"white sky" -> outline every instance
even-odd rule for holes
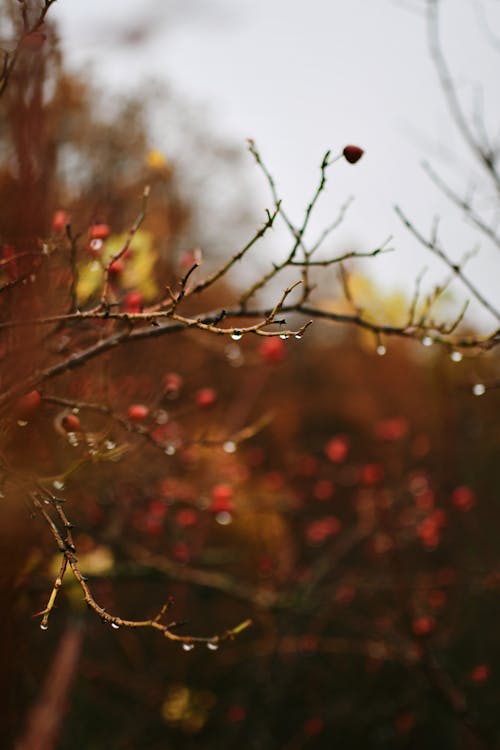
[[[423,174],[419,163],[426,158],[458,187],[467,185],[470,174],[467,152],[449,118],[427,50],[424,18],[412,9],[424,3],[418,0],[270,0],[58,0],[50,14],[60,22],[68,63],[77,68],[86,65],[98,80],[122,91],[152,77],[169,82],[181,96],[199,105],[199,117],[213,130],[245,148],[245,138],[253,137],[278,184],[287,212],[299,222],[314,187],[322,155],[329,147],[335,153],[348,143],[360,144],[367,152],[355,167],[340,161],[331,172],[331,181],[313,226],[313,235],[332,219],[347,196],[353,194],[356,200],[343,227],[329,248],[344,251],[353,242],[358,248],[371,249],[391,235],[398,252],[366,262],[380,284],[410,290],[417,273],[425,266],[431,266],[426,283],[447,277],[446,269],[417,246],[394,214],[393,205],[398,202],[421,228],[427,231],[436,212],[440,214],[449,253],[457,260],[478,241]],[[472,111],[472,84],[483,84],[487,120],[498,128],[500,107],[498,85],[500,56],[484,36],[484,17],[500,38],[500,3],[495,0],[443,0],[443,41],[460,90],[468,107]],[[495,303],[500,257],[481,239],[482,254],[470,263],[470,273]],[[249,157],[248,170],[257,195],[256,206],[272,206],[267,188]],[[169,152],[168,137],[159,126],[157,146]],[[129,44],[117,44],[117,36],[129,40]]]

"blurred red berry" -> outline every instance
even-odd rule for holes
[[[56,232],[61,232],[65,231],[66,227],[69,223],[69,215],[66,211],[62,210],[58,210],[53,214],[52,225],[52,229]]]
[[[100,224],[95,224],[89,229],[89,233],[90,239],[98,239],[103,240],[107,239],[111,232],[110,227],[106,224],[102,223]]]
[[[357,146],[353,145],[347,145],[343,150],[343,154],[346,160],[347,161],[352,164],[356,163],[363,156],[364,150]]]
[[[310,523],[306,529],[306,537],[308,542],[313,545],[323,543],[328,537],[333,536],[339,533],[341,529],[341,522],[334,516],[328,516]]]
[[[337,435],[328,442],[325,447],[325,452],[330,461],[334,463],[341,463],[346,459],[349,448],[349,438],[345,435]]]
[[[371,464],[366,464],[362,467],[360,479],[362,484],[369,486],[377,484],[382,480],[384,476],[384,472],[382,467],[378,464],[373,463]]]
[[[124,308],[126,312],[131,313],[140,313],[143,308],[144,299],[141,293],[137,291],[129,291],[125,297],[124,302]]]
[[[201,408],[207,408],[211,406],[215,403],[217,399],[217,395],[214,389],[206,387],[208,388],[203,388],[197,391],[196,396],[196,404]]]
[[[127,414],[129,419],[133,421],[138,422],[145,420],[149,414],[149,408],[142,404],[133,404],[129,406]]]
[[[64,429],[68,432],[75,432],[80,431],[81,427],[80,419],[74,414],[66,414],[62,420],[62,425]]]
[[[331,481],[326,479],[322,479],[317,481],[314,486],[313,491],[314,498],[320,501],[327,501],[331,499],[333,495],[334,491],[334,487]]]
[[[211,498],[210,511],[215,513],[222,512],[231,512],[233,509],[233,504],[232,500],[233,496],[233,490],[230,485],[221,483],[214,487],[211,492]]]
[[[194,509],[188,508],[182,508],[176,515],[176,521],[179,526],[183,528],[188,528],[193,526],[197,524],[198,518],[198,514]]]
[[[26,416],[31,414],[37,410],[41,403],[41,393],[37,390],[33,390],[21,397],[17,402],[15,408],[16,414],[19,416]]]
[[[109,273],[116,276],[122,273],[124,268],[124,264],[122,259],[121,258],[116,260],[109,266]]]
[[[425,636],[431,633],[436,627],[436,621],[433,617],[429,616],[422,616],[417,618],[413,621],[412,626],[413,633],[417,636]]]
[[[469,486],[458,486],[453,492],[451,498],[452,503],[460,510],[466,512],[470,510],[474,507],[476,500],[475,494]]]
[[[260,345],[259,350],[260,356],[267,362],[273,364],[278,364],[284,361],[286,354],[286,348],[283,340],[278,337],[266,337]]]
[[[177,394],[181,388],[183,383],[182,377],[178,374],[174,372],[166,374],[163,379],[163,385],[165,393],[169,395]]]
[[[409,427],[408,420],[403,417],[397,417],[380,420],[375,427],[375,436],[381,440],[394,441],[401,439],[408,433]]]
[[[237,705],[235,705],[230,707],[227,713],[227,718],[229,722],[234,723],[238,723],[242,721],[246,718],[246,711],[244,707]]]
[[[489,667],[485,664],[478,664],[471,670],[470,674],[470,678],[473,682],[480,683],[486,682],[490,676],[490,671]]]

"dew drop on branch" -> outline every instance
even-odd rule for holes
[[[383,356],[386,354],[387,350],[384,344],[379,344],[376,349],[376,351],[377,355],[382,356]]]
[[[230,440],[227,440],[223,445],[223,449],[226,453],[231,454],[236,452],[237,447],[235,442]]]
[[[44,631],[48,630],[48,624],[44,622],[43,621],[40,625],[40,629]]]
[[[241,331],[235,329],[231,336],[231,339],[235,341],[237,341],[241,339],[243,334],[242,333]]]
[[[182,646],[182,650],[186,652],[189,652],[193,650],[194,648],[194,644],[190,643],[183,643]]]
[[[163,425],[167,423],[169,419],[169,415],[168,415],[167,411],[163,410],[164,409],[159,409],[156,413],[155,418],[155,422],[159,425]]]
[[[215,515],[215,519],[218,524],[221,525],[225,526],[231,524],[232,520],[232,515],[227,511],[220,511]]]
[[[116,630],[118,630],[120,626],[115,622],[112,622],[111,625],[112,628]]]
[[[55,480],[54,479],[53,484],[54,489],[59,490],[65,489],[64,488],[64,482],[63,482],[59,480]]]
[[[422,340],[422,342],[423,346],[428,347],[432,346],[433,342],[434,343],[432,338],[429,336],[424,336]]]
[[[175,455],[176,451],[176,449],[174,445],[172,444],[170,444],[165,447],[165,451],[166,455],[172,456]]]
[[[207,649],[211,651],[216,651],[220,648],[219,647],[218,643],[212,642],[208,642],[207,645]]]
[[[463,357],[462,353],[458,351],[452,351],[450,355],[451,362],[452,361],[457,363],[461,361],[462,361]]]
[[[283,340],[287,340],[289,337],[289,335],[287,334],[280,334],[279,338]]]
[[[484,384],[480,383],[477,383],[473,385],[472,390],[473,395],[478,396],[482,396],[486,392],[486,388]]]

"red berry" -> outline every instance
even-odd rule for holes
[[[124,300],[124,308],[126,312],[131,313],[138,313],[142,312],[144,299],[141,293],[136,291],[130,291],[126,296]]]
[[[453,504],[460,510],[466,512],[470,510],[474,507],[475,503],[475,494],[469,487],[465,486],[460,486],[453,491],[451,499]]]
[[[480,683],[484,682],[488,680],[490,676],[490,671],[489,667],[485,664],[478,664],[471,670],[470,675],[471,680],[475,682]]]
[[[116,259],[109,267],[109,273],[116,276],[117,275],[121,274],[123,271],[124,266],[123,261],[122,259]]]
[[[211,498],[210,511],[214,513],[225,512],[231,512],[233,509],[233,504],[232,500],[233,496],[233,490],[231,486],[227,484],[218,484],[212,489]]]
[[[198,390],[196,394],[196,401],[197,405],[201,408],[207,408],[211,406],[215,403],[217,399],[217,395],[214,389],[210,388],[203,388]]]
[[[53,214],[52,225],[52,229],[56,232],[63,232],[69,223],[69,216],[67,212],[63,210],[58,210]]]
[[[234,723],[238,723],[244,720],[246,716],[246,712],[244,707],[237,705],[235,705],[230,707],[227,713],[227,718],[229,722]]]
[[[349,163],[353,164],[357,162],[364,154],[364,150],[357,146],[353,145],[347,145],[343,150],[343,154],[345,158]]]
[[[390,441],[396,441],[405,437],[409,430],[408,420],[404,417],[397,417],[380,420],[375,426],[375,436],[381,440]]]
[[[435,629],[436,625],[436,621],[433,617],[429,616],[422,616],[413,620],[412,627],[413,631],[416,636],[424,636],[429,634]]]
[[[107,239],[111,232],[110,227],[106,224],[102,223],[100,224],[95,224],[90,228],[89,233],[90,239],[99,239],[103,240]]]
[[[139,422],[144,420],[148,417],[149,413],[149,408],[142,404],[131,404],[128,409],[128,418],[135,422]]]
[[[37,410],[41,403],[41,393],[37,390],[32,390],[32,391],[24,395],[18,401],[15,408],[16,414],[22,416],[26,416]]]
[[[62,420],[62,425],[64,429],[68,432],[75,432],[80,431],[81,427],[80,419],[76,415],[72,414],[66,414]]]
[[[198,515],[194,509],[188,508],[184,508],[179,510],[176,516],[176,521],[179,526],[183,528],[187,528],[196,525],[198,519]]]
[[[330,461],[334,463],[341,463],[346,459],[349,448],[349,438],[345,435],[337,435],[330,440],[325,447],[325,452]]]
[[[182,386],[183,380],[181,376],[176,373],[172,372],[166,374],[163,380],[164,390],[166,394],[173,395],[178,393]]]
[[[279,364],[286,358],[286,349],[282,340],[278,337],[266,337],[261,344],[259,350],[260,356],[269,363],[274,364]]]
[[[365,464],[361,470],[361,482],[362,484],[370,486],[378,484],[383,478],[384,474],[383,468],[378,464]]]

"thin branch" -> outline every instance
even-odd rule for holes
[[[476,138],[463,111],[457,94],[454,80],[443,54],[441,44],[439,29],[439,8],[440,0],[427,0],[427,14],[428,36],[431,57],[434,62],[445,97],[452,117],[464,140],[467,144],[494,183],[498,192],[500,192],[500,175],[496,168],[494,154],[480,142]]]
[[[428,163],[424,162],[423,168],[434,183],[448,199],[452,201],[457,207],[464,211],[467,218],[500,249],[500,237],[492,227],[485,223],[481,216],[473,208],[470,201],[461,197],[456,193],[452,189],[431,167]]]
[[[437,226],[434,231],[434,235],[429,240],[419,231],[399,207],[395,206],[395,212],[407,228],[419,242],[423,246],[429,250],[443,261],[447,265],[466,287],[480,304],[498,321],[500,321],[500,313],[482,294],[463,272],[462,267],[452,261],[438,244],[437,239]]]
[[[169,606],[163,605],[153,619],[141,620],[129,620],[111,614],[97,603],[85,578],[79,569],[75,546],[65,540],[37,494],[32,492],[31,499],[34,507],[46,522],[54,538],[58,548],[64,557],[82,591],[84,599],[90,609],[97,613],[102,621],[109,624],[116,629],[121,627],[136,628],[149,628],[159,631],[168,640],[180,643],[190,648],[197,644],[218,646],[221,642],[232,639],[252,625],[252,621],[248,619],[240,623],[236,626],[219,634],[211,636],[202,636],[182,635],[172,632],[173,623],[164,624],[162,620]],[[69,523],[61,507],[58,513],[64,525]],[[45,619],[48,615],[44,612],[43,628]]]

